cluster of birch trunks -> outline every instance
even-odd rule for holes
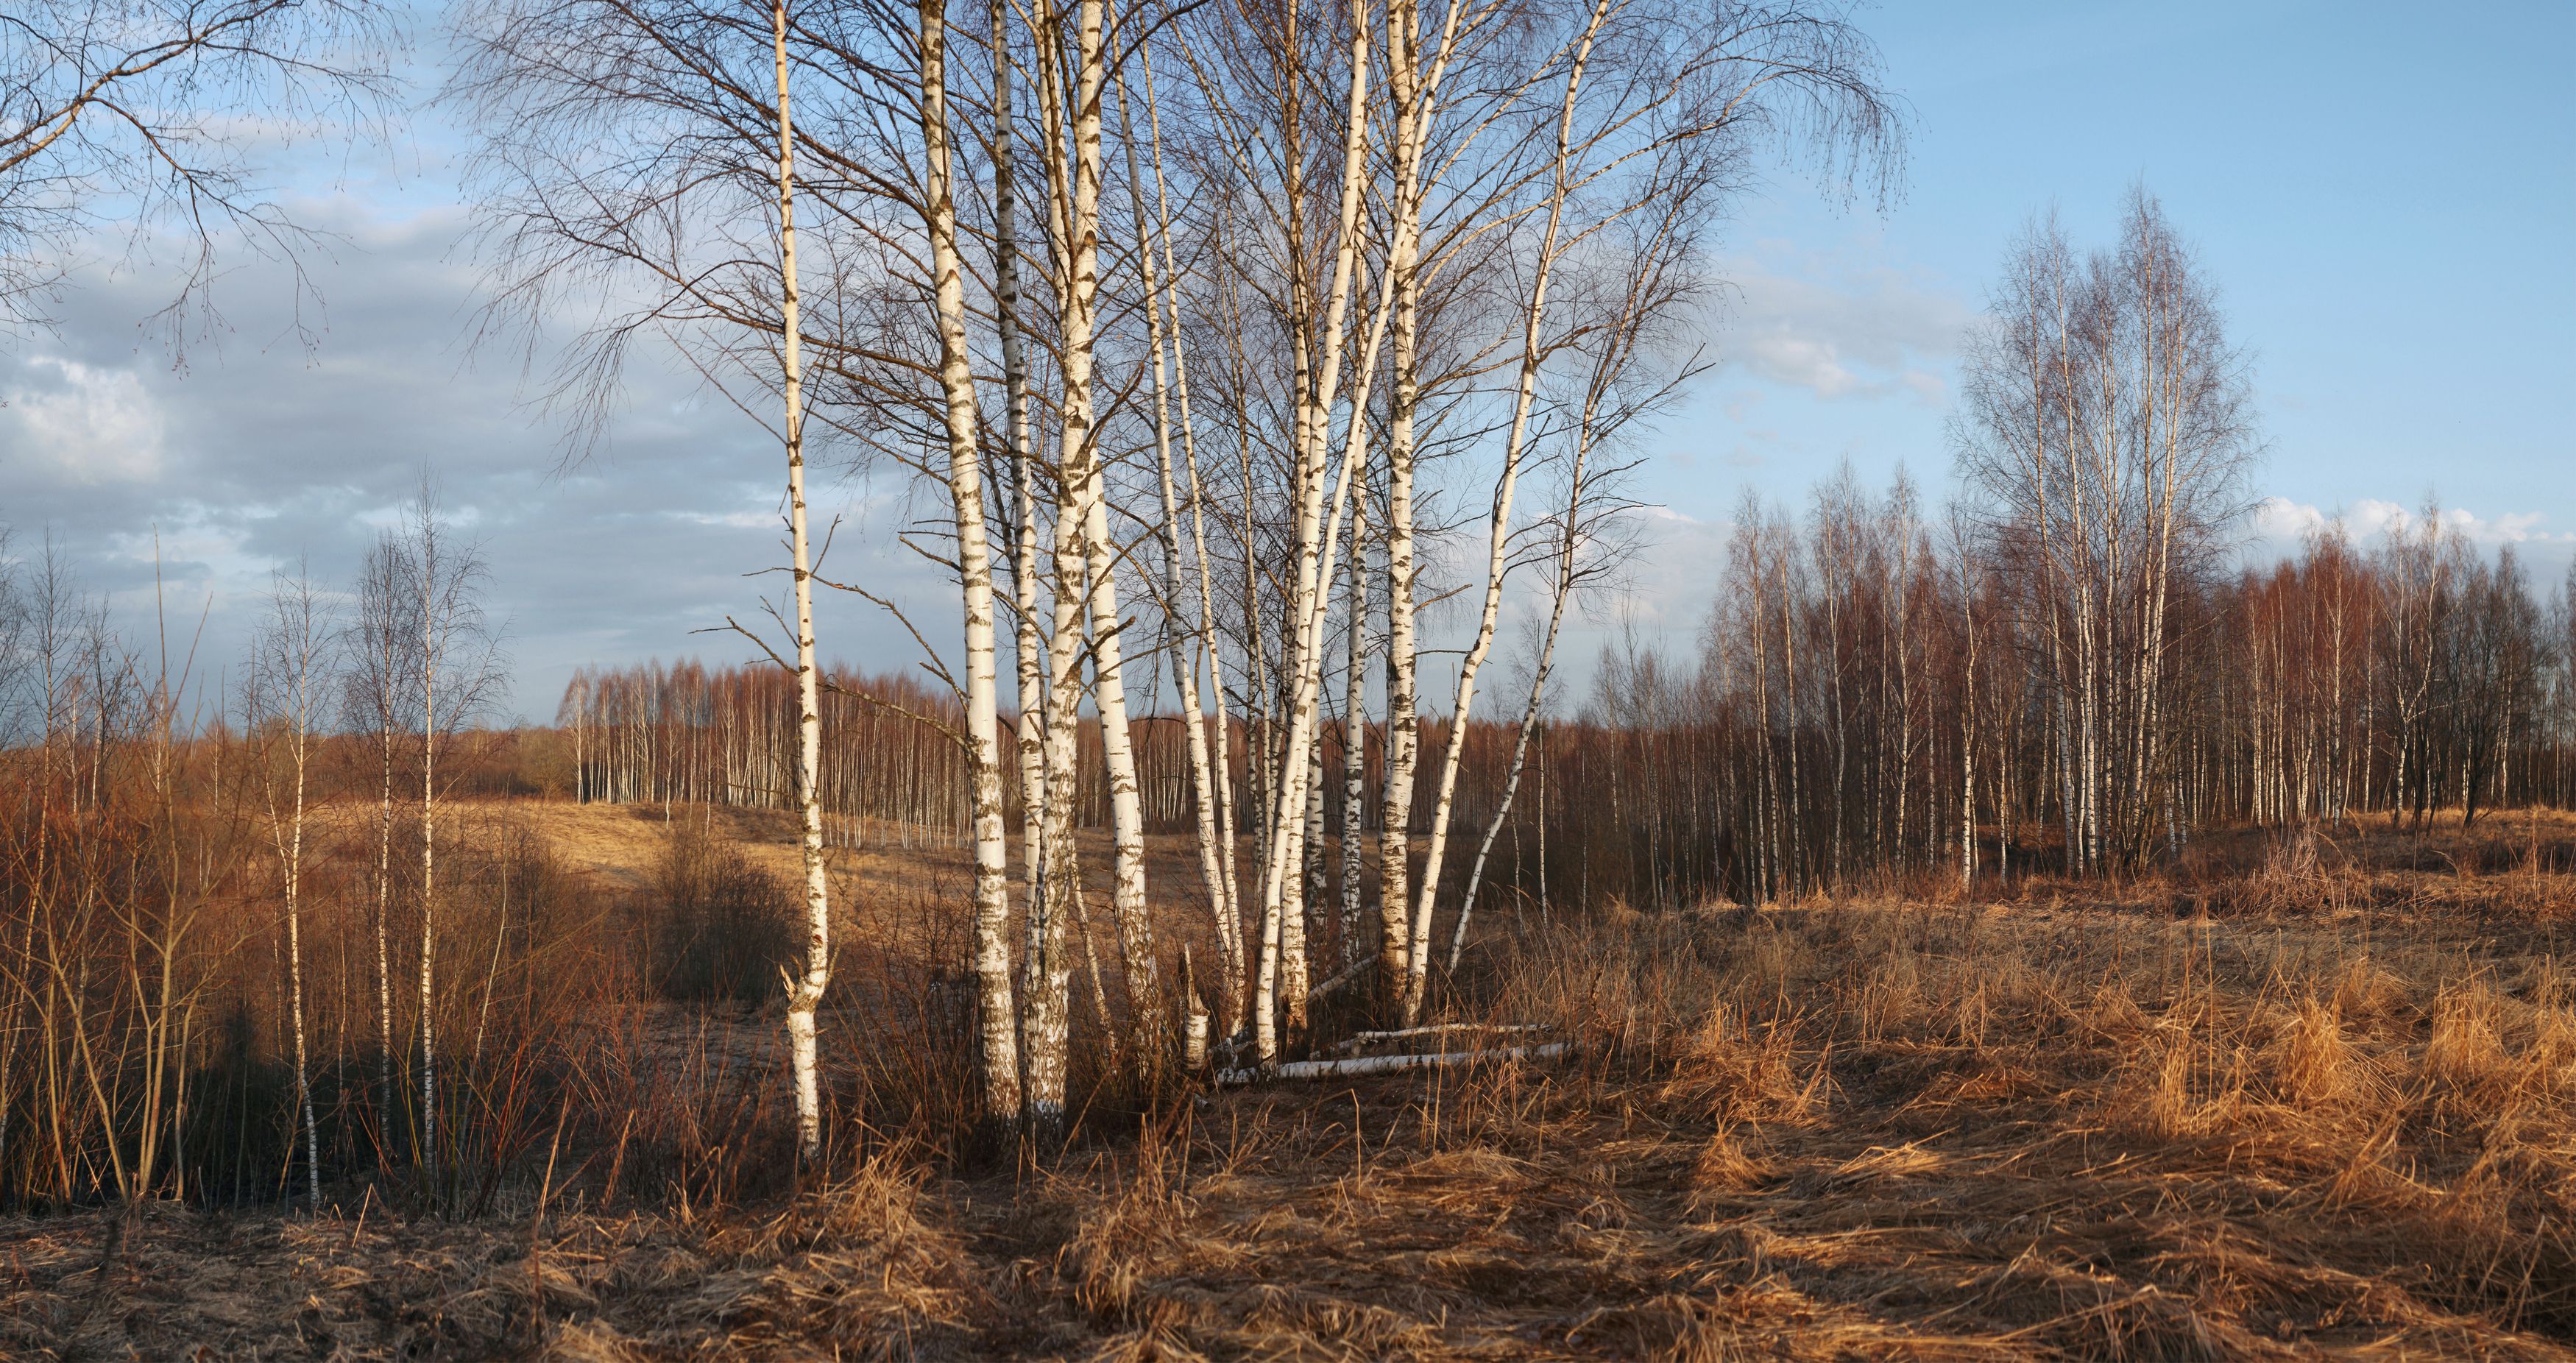
[[[1533,767],[1586,798],[1551,808],[1532,833],[1561,896],[1676,908],[1714,897],[1753,903],[1908,877],[2127,874],[2163,867],[2199,830],[2402,815],[2420,828],[2432,811],[2455,809],[2472,826],[2492,807],[2576,804],[2576,579],[2539,591],[2509,545],[2484,554],[2430,510],[2375,536],[2329,520],[2290,555],[2231,565],[2229,546],[2204,541],[2176,559],[2158,635],[2093,640],[2109,670],[2132,678],[2152,666],[2151,709],[2094,709],[2095,759],[2116,766],[2116,789],[2085,773],[2087,675],[2065,629],[2078,618],[2073,590],[2051,583],[2030,542],[2038,527],[1971,498],[1927,516],[1907,483],[1873,494],[1847,472],[1818,485],[1803,517],[1747,499],[1734,525],[1699,646],[1674,656],[1638,643],[1613,644],[1595,669],[1596,701],[1579,723],[1551,721]],[[2149,601],[2143,577],[2093,597],[2131,613]],[[2115,831],[2086,850],[2087,793]]]
[[[1416,766],[1436,763],[1423,865],[1389,838],[1367,935],[1384,1005],[1399,1020],[1421,1010],[1461,753],[1421,750],[1418,711],[1472,712],[1513,568],[1534,566],[1563,600],[1598,560],[1625,428],[1654,411],[1697,362],[1685,341],[1706,230],[1768,156],[1812,150],[1838,184],[1885,174],[1899,135],[1870,44],[1829,6],[1283,0],[951,6],[487,3],[469,12],[458,95],[483,132],[481,193],[497,310],[526,318],[576,309],[593,322],[559,391],[600,398],[638,336],[669,335],[749,410],[768,410],[787,454],[788,599],[743,632],[800,680],[797,770],[807,849],[808,956],[787,990],[805,1140],[819,1140],[812,1034],[832,962],[817,765],[823,744],[811,591],[883,597],[957,695],[976,868],[974,955],[985,1105],[994,1123],[1050,1129],[1065,1120],[1069,889],[1079,730],[1096,724],[1110,793],[1112,895],[1131,1056],[1167,1065],[1177,1013],[1148,909],[1130,706],[1154,671],[1169,671],[1189,726],[1202,881],[1220,955],[1208,1003],[1255,1067],[1298,1044],[1311,988],[1347,963],[1311,959],[1303,895],[1325,715],[1361,703],[1371,671],[1389,731],[1381,827],[1408,829]],[[833,573],[806,508],[809,455],[906,469],[942,504],[902,537],[954,581],[953,623]],[[1223,714],[1251,722],[1256,817],[1236,821]],[[1427,637],[1422,613],[1456,593],[1471,623],[1465,639]],[[1024,867],[1009,866],[1004,789],[1019,786]]]

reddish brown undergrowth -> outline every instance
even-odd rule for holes
[[[1456,1358],[2569,1356],[2576,1297],[2576,975],[2542,937],[2501,936],[2476,919],[2423,920],[2408,934],[2325,918],[2182,920],[2116,910],[1888,903],[1701,914],[1567,926],[1499,950],[1474,992],[1572,1036],[1575,1060],[1225,1093],[1018,1171],[959,1177],[898,1141],[877,1143],[802,1197],[603,1211],[577,1192],[547,1211],[479,1222],[152,1213],[108,1246],[110,1221],[86,1216],[14,1223],[0,1290],[0,1352],[26,1357],[110,1356],[720,1358]]]

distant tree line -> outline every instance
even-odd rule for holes
[[[1525,847],[1551,842],[1557,902],[1616,892],[1639,904],[1684,905],[1712,895],[1749,903],[1932,872],[1950,878],[2083,874],[2081,756],[2050,651],[1993,555],[1946,546],[1913,515],[1907,493],[1863,500],[1846,478],[1821,488],[1803,525],[1776,513],[1750,515],[1730,559],[1737,588],[1712,613],[1697,650],[1667,655],[1630,644],[1604,650],[1589,706],[1548,728],[1533,759],[1559,788],[1583,792],[1538,814],[1516,806],[1509,827]],[[2297,557],[2190,581],[2166,606],[2169,674],[2146,780],[2129,787],[2140,831],[2113,865],[2144,872],[2169,863],[2206,829],[2374,819],[2418,829],[2439,809],[2474,823],[2499,806],[2576,804],[2576,576],[2539,596],[2510,545],[2487,556],[2430,511],[2365,548],[2337,524],[2313,533]]]
[[[2046,641],[2017,631],[2006,562],[1951,517],[1927,518],[1908,483],[1872,496],[1846,472],[1818,488],[1803,518],[1749,505],[1735,528],[1723,592],[1693,649],[1669,654],[1625,640],[1602,650],[1588,697],[1549,706],[1515,768],[1516,723],[1472,719],[1466,727],[1458,817],[1477,828],[1502,816],[1478,911],[1514,903],[1583,904],[1607,894],[1669,907],[1716,895],[1741,902],[1850,887],[1889,872],[1997,876],[2068,873],[2068,778]],[[2205,829],[2373,817],[2418,827],[2438,809],[2474,821],[2502,805],[2576,806],[2576,629],[2567,604],[2576,582],[2537,589],[2510,544],[2487,554],[2430,508],[2366,543],[2330,523],[2281,561],[2196,572],[2168,608],[2173,683],[2148,839],[2128,865],[2151,868]],[[793,725],[792,697],[776,671],[679,665],[585,670],[568,686],[559,723],[581,761],[583,798],[790,807],[780,747]],[[926,686],[839,672],[830,693],[825,792],[839,837],[960,844],[969,834],[952,706]],[[1354,750],[1364,790],[1383,783],[1384,724],[1325,725],[1320,789],[1328,828],[1382,832],[1380,803],[1346,798]],[[1190,831],[1190,760],[1178,718],[1139,717],[1137,763],[1151,833]],[[1377,871],[1333,840],[1315,848],[1307,874],[1317,904],[1336,904],[1348,875],[1374,895]],[[1095,742],[1083,746],[1078,827],[1108,827],[1106,774]],[[1252,814],[1256,731],[1238,718],[1229,744],[1239,818]],[[1426,718],[1427,741],[1445,749],[1451,725]],[[1338,938],[1340,924],[1319,911],[1315,932]]]

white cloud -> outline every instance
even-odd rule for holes
[[[2284,497],[2268,496],[2258,504],[2252,516],[2254,531],[2259,539],[2294,545],[2326,523],[2327,517],[2313,506],[2293,502]]]
[[[2336,512],[2276,495],[2264,498],[2252,513],[2255,535],[2278,552],[2294,552],[2306,536],[2339,520],[2354,541],[2366,545],[2412,529],[2422,512],[2388,500],[2365,497]],[[2484,517],[2466,508],[2448,507],[2433,511],[2447,531],[2485,549],[2507,544],[2538,548],[2557,557],[2576,545],[2576,530],[2550,530],[2543,512],[2510,512]]]
[[[1625,593],[1592,604],[1624,622],[1684,636],[1697,629],[1723,573],[1733,528],[1727,522],[1699,520],[1664,506],[1641,507],[1636,520],[1635,553],[1620,576]]]
[[[163,470],[167,448],[167,421],[160,402],[131,368],[102,368],[71,359],[41,356],[29,359],[22,368],[22,382],[0,397],[0,466],[49,484],[90,487],[157,477]]]
[[[1829,341],[1777,335],[1753,338],[1743,352],[1743,360],[1758,373],[1777,382],[1806,387],[1827,399],[1844,395],[1861,386],[1861,382],[1841,361],[1838,347]]]
[[[1947,400],[1946,369],[1973,311],[1964,297],[1917,272],[1897,268],[1852,250],[1806,251],[1768,240],[1716,265],[1728,285],[1715,322],[1715,347],[1722,362],[1776,384],[1804,388],[1825,399],[1899,397],[1938,407]]]
[[[294,280],[275,262],[249,262],[227,284],[228,344],[197,347],[184,370],[137,353],[134,321],[164,301],[150,278],[106,279],[77,295],[44,359],[0,353],[0,527],[15,529],[20,553],[49,540],[65,548],[81,587],[107,599],[121,625],[142,631],[167,610],[175,649],[197,638],[198,678],[211,684],[241,652],[274,567],[302,562],[335,587],[352,579],[377,532],[406,521],[405,501],[428,473],[454,523],[489,559],[489,613],[509,630],[516,708],[544,717],[576,664],[693,655],[732,662],[749,654],[739,640],[692,632],[733,616],[753,622],[780,579],[744,576],[779,562],[777,445],[729,405],[697,395],[693,374],[659,350],[639,351],[612,445],[578,466],[562,463],[562,425],[521,404],[515,355],[476,365],[461,347],[476,279],[452,250],[459,222],[428,214],[418,221],[353,227],[339,258],[313,262],[331,300],[327,332],[317,349],[242,339],[294,337]],[[865,481],[828,476],[810,489],[819,523],[845,517],[832,569],[912,605],[942,588],[933,569],[893,539],[904,513]],[[907,667],[917,654],[910,637],[875,608],[836,593],[817,603],[826,654],[878,670]]]

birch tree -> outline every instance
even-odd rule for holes
[[[1443,757],[1421,879],[1411,876],[1407,853],[1419,756],[1418,467],[1425,447],[1424,411],[1457,410],[1492,366],[1513,375],[1496,396],[1507,408],[1491,419],[1503,434],[1485,522],[1485,599],[1498,614],[1511,534],[1510,503],[1528,441],[1527,399],[1564,335],[1547,329],[1546,282],[1563,257],[1674,185],[1706,185],[1697,212],[1711,212],[1741,186],[1745,166],[1775,148],[1812,150],[1831,184],[1885,186],[1902,149],[1901,124],[1878,84],[1876,50],[1840,16],[1794,4],[1730,6],[1711,16],[1626,1],[1556,11],[1559,25],[1515,44],[1496,44],[1491,12],[1449,6],[1436,39],[1426,41],[1417,12],[1391,6],[1391,71],[1396,106],[1411,111],[1395,135],[1391,272],[1395,275],[1385,537],[1390,605],[1379,962],[1397,1011],[1419,1010],[1455,784],[1447,769],[1461,751]],[[1516,302],[1490,346],[1453,335],[1460,297],[1489,296],[1499,286]],[[1491,644],[1491,625],[1482,609],[1451,704],[1452,733],[1471,716],[1475,674]],[[1439,93],[1459,63],[1477,68],[1475,81],[1444,108]],[[1606,42],[1611,80],[1584,78]]]
[[[475,180],[483,193],[483,252],[491,272],[488,317],[533,340],[542,322],[568,308],[586,309],[591,322],[566,351],[543,397],[574,424],[576,454],[587,451],[616,406],[627,358],[638,340],[658,338],[740,405],[775,401],[787,470],[783,512],[791,602],[779,621],[790,640],[784,657],[756,632],[726,621],[796,679],[798,719],[795,765],[805,914],[803,963],[783,980],[800,1151],[811,1157],[821,1146],[816,1017],[830,977],[830,912],[820,797],[821,716],[811,597],[816,565],[808,518],[804,345],[796,250],[799,129],[789,92],[806,50],[783,0],[754,7],[683,0],[639,8],[604,0],[491,0],[468,9],[460,24],[468,47],[456,91],[475,116],[480,138]]]
[[[1363,6],[1352,5],[1344,30],[1346,55],[1336,77],[1346,81],[1338,143],[1341,152],[1328,281],[1318,295],[1298,258],[1305,234],[1304,112],[1296,70],[1303,50],[1303,7],[1293,4],[1255,24],[1265,63],[1283,75],[1275,116],[1283,139],[1275,158],[1284,194],[1274,223],[1286,262],[1285,319],[1293,362],[1290,452],[1292,577],[1285,593],[1283,720],[1276,777],[1264,793],[1264,847],[1260,862],[1258,965],[1253,980],[1252,1037],[1255,1055],[1266,1066],[1277,1056],[1282,1005],[1303,1017],[1303,923],[1288,920],[1301,901],[1308,791],[1322,680],[1324,614],[1338,536],[1353,484],[1353,443],[1348,437],[1337,472],[1328,465],[1330,426],[1346,361],[1350,306],[1358,280],[1373,22]],[[1256,182],[1260,139],[1246,118],[1219,112],[1220,139],[1236,172]],[[1222,112],[1232,108],[1226,83],[1202,55],[1193,57],[1193,75],[1209,104]]]
[[[1406,954],[1409,974],[1399,994],[1406,1026],[1417,1020],[1427,987],[1433,913],[1464,747],[1464,725],[1471,712],[1478,673],[1492,645],[1508,566],[1512,508],[1527,442],[1531,409],[1542,364],[1548,283],[1559,256],[1560,238],[1568,193],[1579,170],[1574,164],[1576,118],[1585,73],[1602,26],[1612,13],[1615,0],[1597,0],[1568,60],[1542,229],[1531,272],[1523,317],[1520,362],[1503,452],[1487,523],[1487,549],[1483,595],[1474,638],[1461,662],[1451,709],[1452,731],[1437,786],[1427,851]]]
[[[318,1210],[321,1201],[319,1140],[312,1093],[306,1017],[302,897],[308,770],[332,683],[336,634],[331,608],[316,593],[308,576],[274,576],[267,619],[259,633],[245,689],[245,717],[262,746],[258,779],[272,847],[278,860],[289,969],[289,1019],[293,1045],[297,1100],[304,1137],[308,1205]],[[271,767],[283,764],[282,789]]]
[[[993,582],[984,516],[980,458],[981,419],[971,370],[962,266],[958,243],[947,91],[947,28],[942,0],[920,0],[920,121],[926,160],[926,228],[931,252],[948,450],[948,488],[953,509],[962,607],[976,871],[973,958],[978,987],[985,1121],[1007,1131],[1019,1125],[1022,1107],[1008,932],[1009,903],[1000,740]]]
[[[2170,604],[2177,581],[2206,570],[2224,530],[2245,508],[2242,480],[2254,452],[2244,357],[2228,340],[2211,291],[2153,197],[2138,188],[2128,197],[2119,247],[2079,258],[2054,219],[2037,220],[2013,246],[1989,316],[1973,336],[1956,436],[1960,472],[1982,503],[1988,530],[2037,567],[2026,579],[2044,635],[2070,872],[2131,866],[2145,855],[2157,826],[2179,827],[2170,774]]]
[[[1150,46],[1138,50],[1154,166],[1154,203],[1149,213],[1124,80],[1119,95],[1151,354],[1154,433],[1166,612],[1181,622],[1178,632],[1186,642],[1172,652],[1172,665],[1185,719],[1201,877],[1209,899],[1222,961],[1220,1025],[1230,1028],[1244,973],[1241,925],[1233,890],[1230,801],[1220,789],[1224,716],[1221,707],[1217,727],[1219,746],[1212,756],[1200,685],[1202,662],[1213,665],[1212,615],[1194,428],[1190,419],[1176,261],[1171,241],[1171,209],[1163,171],[1159,103],[1154,93]],[[1188,477],[1192,560],[1183,556],[1182,521],[1173,461],[1176,430]]]
[[[485,714],[506,682],[503,659],[479,598],[489,574],[478,544],[458,539],[442,513],[434,490],[425,481],[411,504],[404,555],[413,576],[406,585],[417,607],[409,621],[417,631],[408,657],[417,667],[420,782],[420,851],[418,987],[419,1078],[421,1162],[433,1180],[441,1169],[436,1009],[437,885],[437,812],[441,790],[438,760],[441,743]]]
[[[398,534],[380,533],[361,569],[357,604],[344,651],[351,664],[346,681],[346,706],[354,728],[370,737],[378,770],[377,840],[372,919],[378,1031],[376,1100],[379,1131],[390,1130],[396,1092],[393,1073],[396,1053],[389,942],[392,907],[392,867],[396,765],[410,713],[409,689],[420,673],[407,662],[418,631],[411,621],[412,597],[405,585],[416,572]]]
[[[1619,440],[1625,428],[1656,413],[1697,369],[1695,360],[1684,360],[1673,375],[1658,382],[1632,383],[1631,367],[1657,338],[1658,328],[1690,295],[1692,185],[1680,185],[1661,197],[1660,210],[1625,270],[1612,277],[1611,298],[1586,298],[1598,320],[1577,323],[1575,347],[1591,358],[1574,409],[1566,418],[1562,505],[1541,527],[1539,553],[1547,575],[1547,613],[1538,635],[1528,695],[1517,723],[1501,793],[1478,844],[1461,897],[1445,966],[1457,970],[1487,860],[1511,812],[1544,709],[1554,656],[1567,605],[1584,585],[1614,569],[1614,520],[1626,506],[1609,489],[1633,464],[1601,465],[1602,451]]]
[[[831,927],[820,796],[821,723],[818,672],[812,608],[812,555],[807,518],[799,292],[795,229],[795,136],[789,89],[788,17],[785,0],[772,4],[776,138],[776,213],[780,291],[779,360],[793,608],[794,663],[799,707],[797,777],[803,881],[805,957],[801,973],[783,972],[800,1152],[810,1161],[820,1156],[821,1128],[816,1016],[831,974]]]
[[[1066,949],[1067,911],[1080,891],[1071,864],[1076,775],[1075,727],[1084,655],[1103,641],[1097,632],[1085,645],[1085,616],[1114,641],[1114,589],[1091,579],[1110,568],[1099,500],[1105,488],[1094,424],[1093,370],[1098,316],[1102,149],[1101,126],[1106,67],[1104,0],[1080,0],[1071,13],[1043,0],[1033,10],[1032,27],[1042,59],[1036,84],[1044,151],[1059,393],[1055,412],[1060,442],[1055,467],[1052,609],[1047,636],[1044,728],[1046,813],[1040,831],[1047,864],[1047,907],[1041,932],[1032,936],[1029,975],[1034,997],[1023,1018],[1032,1133],[1042,1145],[1060,1140],[1065,1124],[1071,957]],[[1123,849],[1115,868],[1122,946],[1130,945],[1123,898],[1128,884]],[[1112,838],[1126,842],[1123,823]]]

